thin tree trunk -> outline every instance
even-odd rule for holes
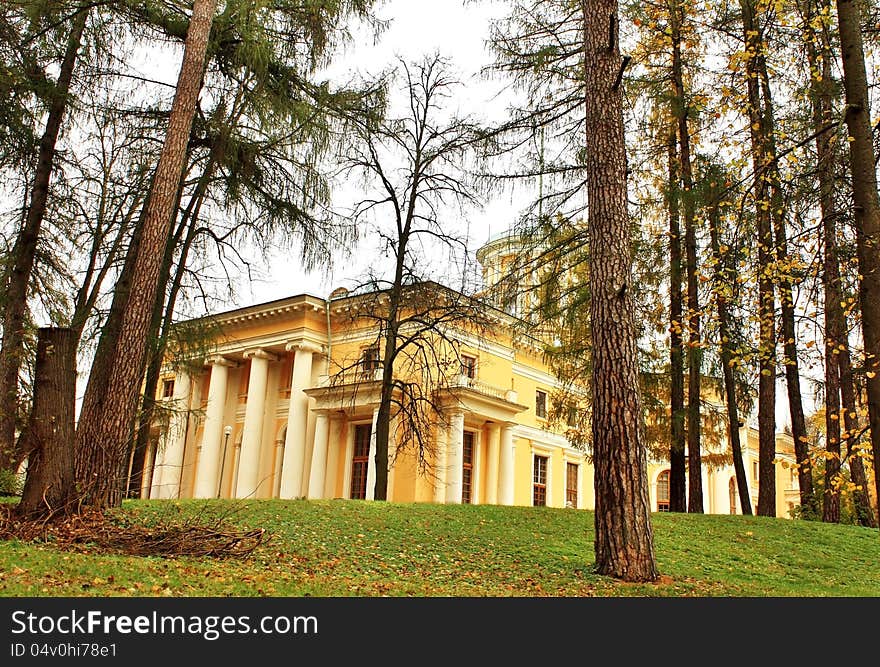
[[[669,235],[670,257],[670,405],[671,427],[670,460],[670,485],[669,508],[671,512],[686,512],[685,419],[684,386],[684,367],[682,343],[683,318],[682,307],[682,260],[679,197],[679,163],[677,151],[677,132],[674,128],[670,133],[668,146],[669,158],[669,177],[668,198],[670,231]]]
[[[845,428],[846,430],[842,437],[842,444],[846,442],[846,452],[843,458],[849,461],[851,479],[854,485],[853,498],[856,513],[859,524],[866,527],[878,527],[878,518],[873,509],[869,489],[869,483],[863,460],[859,452],[859,440],[860,426],[857,416],[857,404],[853,383],[849,352],[848,348],[841,351],[838,361]]]
[[[684,84],[684,76],[681,52],[683,9],[676,0],[670,8],[670,25],[672,44],[672,76],[675,93],[674,108],[678,129],[679,156],[681,168],[683,211],[684,209],[688,323],[688,394],[687,417],[688,479],[688,513],[703,513],[703,501],[701,453],[701,373],[702,353],[700,335],[700,312],[698,290],[695,208],[688,119],[688,108]]]
[[[12,250],[12,264],[6,276],[2,327],[3,335],[0,351],[0,469],[7,468],[13,460],[21,458],[15,454],[15,435],[18,410],[18,382],[24,348],[24,328],[27,311],[27,292],[35,260],[42,223],[46,213],[57,142],[68,101],[68,95],[88,14],[88,9],[81,9],[74,18],[56,84],[50,94],[51,98],[45,129],[39,143],[38,158],[27,213]]]
[[[824,486],[822,512],[823,522],[838,523],[840,519],[840,496],[839,487],[841,464],[840,392],[839,377],[836,355],[837,351],[834,341],[838,339],[839,332],[834,331],[835,325],[829,314],[829,305],[830,295],[826,290],[825,303],[826,337],[825,348],[825,400],[826,454],[824,466]],[[826,244],[825,257],[825,267],[826,281],[829,271],[829,252]],[[828,218],[825,218],[824,223],[827,234]]]
[[[733,371],[734,357],[731,348],[733,337],[727,300],[723,285],[734,278],[734,271],[728,265],[727,259],[721,251],[719,211],[719,203],[715,197],[709,216],[710,239],[715,267],[714,283],[720,342],[720,355],[723,377],[728,424],[728,431],[741,510],[744,515],[752,515],[751,499],[749,494],[747,477],[743,460],[739,429],[740,423],[736,398],[736,384]]]
[[[824,250],[823,288],[825,305],[826,415],[826,449],[832,444],[831,453],[840,454],[839,442],[831,444],[832,438],[838,439],[840,435],[839,420],[830,425],[832,415],[839,416],[839,399],[837,395],[840,375],[835,351],[846,328],[845,319],[839,304],[841,297],[840,291],[836,223],[839,214],[834,199],[834,154],[831,135],[827,129],[833,122],[833,81],[831,67],[831,51],[827,28],[817,32],[813,28],[813,0],[807,0],[805,15],[806,37],[804,41],[810,71],[819,74],[811,76],[810,91],[814,130],[816,134],[817,170]],[[800,496],[804,517],[819,518],[819,500],[813,487],[812,466],[807,443],[795,440],[795,448],[798,465]],[[839,502],[836,509],[825,506],[830,497],[828,461],[826,460],[825,484],[822,514],[827,520],[836,514],[839,519]],[[830,9],[830,2],[820,0],[820,9]],[[839,457],[830,467],[839,469]]]
[[[48,517],[69,512],[76,499],[74,480],[73,447],[76,369],[70,362],[76,357],[69,351],[76,346],[73,332],[68,328],[40,328],[38,334],[32,410],[22,438],[29,460],[26,480],[17,513],[30,517]]]
[[[390,430],[392,399],[394,387],[394,361],[397,349],[397,314],[399,307],[399,303],[392,306],[393,314],[387,322],[382,362],[382,382],[379,407],[376,426],[376,449],[374,459],[375,471],[374,500],[387,500],[388,470],[389,453],[391,437]],[[391,300],[399,302],[401,287],[396,283],[391,289]]]
[[[590,311],[593,362],[592,383],[592,432],[594,452],[596,501],[595,518],[595,559],[597,572],[630,581],[653,581],[658,575],[654,553],[638,373],[632,301],[630,223],[627,207],[626,155],[623,122],[621,80],[625,65],[618,49],[617,0],[582,0],[584,39],[588,218],[590,251],[589,270],[591,290]]]
[[[845,118],[850,138],[850,167],[852,179],[858,260],[860,278],[859,289],[865,357],[865,380],[874,465],[876,495],[880,497],[880,424],[880,200],[878,196],[866,70],[861,30],[860,4],[852,0],[838,0],[837,5],[843,66],[846,107]]]
[[[763,40],[755,19],[755,6],[753,0],[740,0],[746,49],[751,55],[746,62],[748,110],[754,178],[754,193],[757,230],[759,298],[758,308],[759,326],[758,359],[759,363],[758,414],[759,446],[758,515],[776,516],[775,462],[776,451],[775,433],[776,383],[776,345],[773,232],[770,211],[771,203],[764,171],[768,163],[766,119],[762,111],[759,71],[757,65],[763,46]]]
[[[831,74],[828,44],[822,41],[821,52],[817,52],[816,43],[820,36],[810,33],[805,41],[810,71],[821,72],[821,81],[813,75],[810,88],[813,111],[813,125],[816,132],[817,168],[822,219],[822,235],[824,243],[823,276],[825,334],[825,413],[826,449],[822,511],[822,521],[837,523],[840,519],[840,494],[836,484],[841,470],[841,400],[840,371],[838,361],[839,347],[846,339],[845,317],[840,302],[842,296],[839,272],[836,222],[838,215],[834,201],[833,152],[829,132],[820,132],[823,127],[832,121]],[[807,489],[801,486],[801,501],[809,516],[818,516],[817,500],[806,493]],[[808,30],[812,21],[807,20]]]
[[[385,334],[384,349],[381,361],[382,367],[382,380],[379,409],[376,426],[376,450],[374,458],[375,470],[374,500],[387,500],[388,466],[390,442],[391,410],[394,386],[394,365],[397,354],[399,323],[406,253],[416,209],[417,194],[421,179],[421,137],[414,152],[414,166],[411,186],[407,202],[407,208],[402,218],[398,216],[398,244],[396,251],[395,276],[389,292],[388,316],[385,325]]]
[[[131,429],[136,412],[151,317],[165,246],[169,232],[197,100],[201,87],[208,40],[217,0],[195,0],[185,46],[183,59],[165,141],[145,213],[143,236],[135,264],[130,295],[123,317],[120,336],[112,355],[112,367],[101,414],[94,433],[82,444],[91,471],[84,477],[91,482],[83,491],[85,504],[101,507],[120,505],[128,461],[126,457]]]
[[[786,222],[784,216],[785,207],[778,165],[775,132],[775,116],[765,57],[761,54],[755,61],[762,85],[763,111],[764,122],[763,131],[766,142],[766,168],[763,177],[770,183],[770,215],[773,222],[775,277],[778,283],[781,316],[780,327],[783,343],[783,359],[792,436],[795,445],[796,459],[800,462],[809,459],[809,450],[801,389],[793,290],[794,285],[787,245]]]

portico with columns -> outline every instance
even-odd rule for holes
[[[289,499],[374,498],[376,434],[380,393],[380,318],[373,310],[384,307],[381,297],[336,290],[326,299],[303,294],[210,316],[203,330],[213,331],[213,343],[192,354],[178,349],[162,376],[156,399],[165,404],[167,418],[151,426],[150,459],[140,485],[143,495],[158,499],[196,498]],[[400,442],[407,420],[392,411],[387,496],[390,501],[462,504],[541,505],[590,509],[594,508],[593,467],[587,453],[570,445],[568,428],[549,419],[560,385],[547,364],[542,343],[503,309],[488,313],[492,324],[476,329],[465,321],[449,324],[432,340],[430,333],[418,343],[436,368],[429,369],[432,377],[441,381],[430,395],[439,412],[420,444]],[[728,470],[707,470],[704,484],[709,512],[739,511]],[[777,513],[782,517],[797,500],[796,476],[779,467]],[[657,508],[664,462],[650,462],[652,505]],[[754,465],[752,432],[744,433],[749,465]],[[780,436],[780,456],[793,456],[793,445]],[[450,292],[437,284],[439,304]],[[575,414],[580,408],[575,387]]]
[[[158,447],[150,494],[154,498],[322,499],[327,498],[374,498],[376,431],[381,384],[375,372],[351,363],[375,335],[370,331],[341,334],[332,330],[326,302],[306,296],[231,313],[223,321],[230,331],[211,355],[192,360],[186,371],[175,372],[173,392],[165,398],[183,409],[172,417]],[[420,471],[415,457],[404,445],[396,458],[397,440],[392,441],[387,496],[391,501],[490,504],[531,504],[531,444],[538,429],[525,434],[520,428],[531,407],[519,401],[518,393],[472,377],[455,381],[434,395],[440,411],[427,439],[426,468]],[[499,369],[508,374],[507,384],[514,384],[509,359],[501,358]],[[392,415],[391,438],[398,438],[398,415]],[[487,372],[493,363],[487,354],[480,363]],[[500,351],[512,358],[514,351]]]

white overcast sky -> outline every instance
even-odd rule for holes
[[[347,52],[336,60],[330,70],[345,81],[350,73],[375,74],[391,66],[398,57],[410,61],[436,51],[451,60],[458,78],[467,86],[462,97],[470,112],[478,116],[485,110],[485,99],[491,95],[492,86],[480,77],[480,69],[490,63],[491,57],[485,47],[491,19],[501,17],[509,8],[509,4],[498,0],[483,0],[477,2],[462,0],[385,0],[377,9],[377,17],[391,22],[376,44],[370,39],[355,40]],[[306,273],[288,256],[267,257],[261,276],[248,284],[241,285],[236,301],[230,307],[245,306],[305,292],[324,297],[337,286],[352,286],[370,264],[372,251],[367,240],[357,253],[329,276],[321,272]],[[473,250],[487,240],[490,235],[507,228],[518,211],[518,204],[509,197],[500,196],[469,216],[468,227]]]

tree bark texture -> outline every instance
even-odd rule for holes
[[[97,427],[83,444],[83,457],[87,462],[88,472],[83,477],[83,499],[86,504],[102,507],[121,505],[128,464],[127,452],[139,396],[150,323],[165,248],[170,229],[195,108],[201,87],[208,40],[217,0],[195,0],[184,50],[184,55],[165,139],[144,218],[143,235],[135,263],[131,291],[123,316],[120,335],[112,355],[112,366]]]
[[[94,468],[93,453],[87,445],[97,437],[97,430],[101,415],[113,364],[113,353],[120,335],[122,319],[128,300],[135,263],[142,236],[144,218],[142,214],[135,227],[127,249],[125,259],[114,288],[112,301],[99,338],[82,401],[75,437],[75,467],[77,483],[83,489],[90,487],[93,476],[101,473]]]
[[[0,469],[10,467],[14,461],[21,458],[15,454],[15,435],[18,410],[18,384],[24,346],[24,329],[27,310],[27,293],[34,264],[42,224],[48,205],[50,182],[53,169],[57,142],[68,101],[68,96],[88,14],[88,9],[81,9],[74,17],[56,84],[50,94],[51,98],[45,127],[39,143],[37,163],[25,220],[12,249],[12,263],[6,276],[3,315],[3,337],[0,349]]]
[[[144,495],[142,486],[143,474],[146,467],[151,428],[155,411],[155,398],[168,341],[168,334],[173,321],[177,298],[180,292],[189,252],[198,232],[199,214],[206,195],[209,182],[215,171],[217,163],[224,156],[229,132],[223,131],[212,146],[208,162],[202,173],[174,234],[169,237],[160,274],[149,337],[150,345],[147,355],[146,375],[141,400],[141,407],[134,436],[131,472],[129,478],[127,496],[140,497]],[[172,267],[175,263],[174,254],[178,246],[180,250],[172,279]],[[178,208],[183,194],[182,180],[178,192]]]
[[[671,512],[686,512],[686,497],[685,430],[684,369],[683,340],[682,255],[679,196],[679,170],[677,129],[672,129],[669,138],[669,173],[668,198],[670,230],[669,234],[670,264],[670,424],[671,431],[670,460],[669,508]]]
[[[858,261],[860,278],[859,289],[865,357],[865,380],[874,465],[875,488],[880,498],[880,428],[880,200],[878,196],[867,81],[864,51],[860,27],[861,17],[860,4],[852,0],[838,0],[837,5],[843,65],[846,108],[845,118],[850,137],[850,168],[852,180]]]
[[[703,513],[702,465],[701,458],[701,378],[702,352],[700,338],[700,312],[698,288],[696,226],[688,114],[681,49],[681,32],[684,14],[678,2],[673,2],[670,8],[670,25],[672,44],[672,75],[674,91],[674,111],[677,122],[681,181],[680,193],[684,210],[688,322],[688,393],[687,418],[688,480],[688,513]]]
[[[658,576],[655,560],[648,489],[632,298],[630,224],[627,208],[627,171],[620,82],[625,65],[618,50],[617,1],[613,0],[582,0],[584,31],[587,180],[591,298],[590,309],[593,359],[592,388],[592,433],[594,450],[596,499],[595,522],[595,558],[596,572],[630,581],[652,581]]]
[[[768,130],[761,100],[760,77],[758,63],[763,47],[763,40],[755,19],[755,3],[751,0],[741,0],[744,38],[748,55],[746,69],[751,146],[754,176],[755,213],[757,230],[759,298],[758,308],[759,328],[758,364],[759,370],[758,410],[759,452],[758,500],[757,515],[776,516],[775,464],[776,444],[775,440],[776,378],[776,342],[774,270],[774,244],[770,197],[765,171],[769,160],[767,149]]]
[[[74,425],[76,368],[70,363],[75,357],[69,349],[76,346],[76,338],[71,328],[41,328],[38,332],[32,410],[22,438],[23,445],[28,451],[27,477],[17,511],[22,515],[30,517],[47,517],[69,512],[76,499],[74,479],[73,439]]]

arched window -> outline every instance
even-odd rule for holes
[[[670,494],[669,492],[670,470],[663,470],[659,475],[657,479],[657,511],[662,512],[668,512],[670,509]]]
[[[729,494],[730,514],[733,515],[737,514],[736,508],[737,492],[737,488],[736,479],[732,476],[729,481]]]

